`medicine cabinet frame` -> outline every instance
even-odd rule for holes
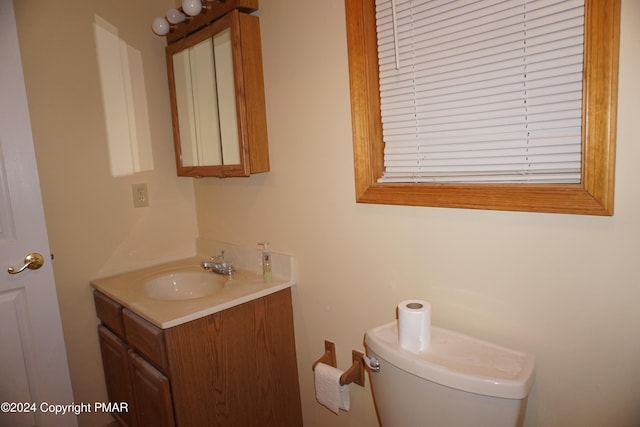
[[[269,159],[265,103],[259,18],[235,9],[206,23],[200,28],[177,39],[174,33],[168,33],[166,52],[176,164],[178,176],[199,177],[245,177],[255,173],[267,172],[270,168]],[[184,110],[179,110],[176,92],[176,73],[173,60],[174,55],[192,47],[225,31],[229,31],[231,46],[231,60],[233,67],[233,92],[235,96],[235,113],[237,128],[238,159],[231,164],[190,165],[184,162],[184,148],[181,139],[179,114],[185,114]],[[197,96],[197,88],[192,87],[193,93]],[[222,140],[220,151],[225,144]],[[211,117],[213,121],[219,117]]]

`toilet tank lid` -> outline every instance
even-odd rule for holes
[[[528,394],[534,381],[535,360],[532,355],[507,348],[455,332],[433,326],[431,332],[431,343],[428,349],[416,354],[399,347],[397,321],[368,330],[365,335],[365,345],[385,361],[409,373],[438,384],[473,393],[489,396],[513,399],[524,399]]]

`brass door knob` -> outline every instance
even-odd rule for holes
[[[21,268],[17,270],[13,267],[8,267],[8,274],[16,274],[20,273],[26,269],[36,270],[40,268],[44,263],[44,259],[42,255],[38,253],[31,253],[26,255],[24,259],[24,264]]]

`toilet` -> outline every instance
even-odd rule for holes
[[[399,346],[397,320],[367,331],[365,337],[372,392],[381,427],[522,427],[526,406],[526,400],[534,380],[535,360],[533,356],[438,327],[431,327],[431,345],[425,350],[415,354]]]

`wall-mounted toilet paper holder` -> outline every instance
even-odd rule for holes
[[[343,385],[354,383],[364,387],[365,381],[363,358],[364,354],[355,350],[352,350],[352,366],[342,374],[340,378],[340,383]],[[318,363],[322,363],[337,368],[335,343],[325,340],[325,352],[322,357],[313,363],[312,367],[313,371]]]

